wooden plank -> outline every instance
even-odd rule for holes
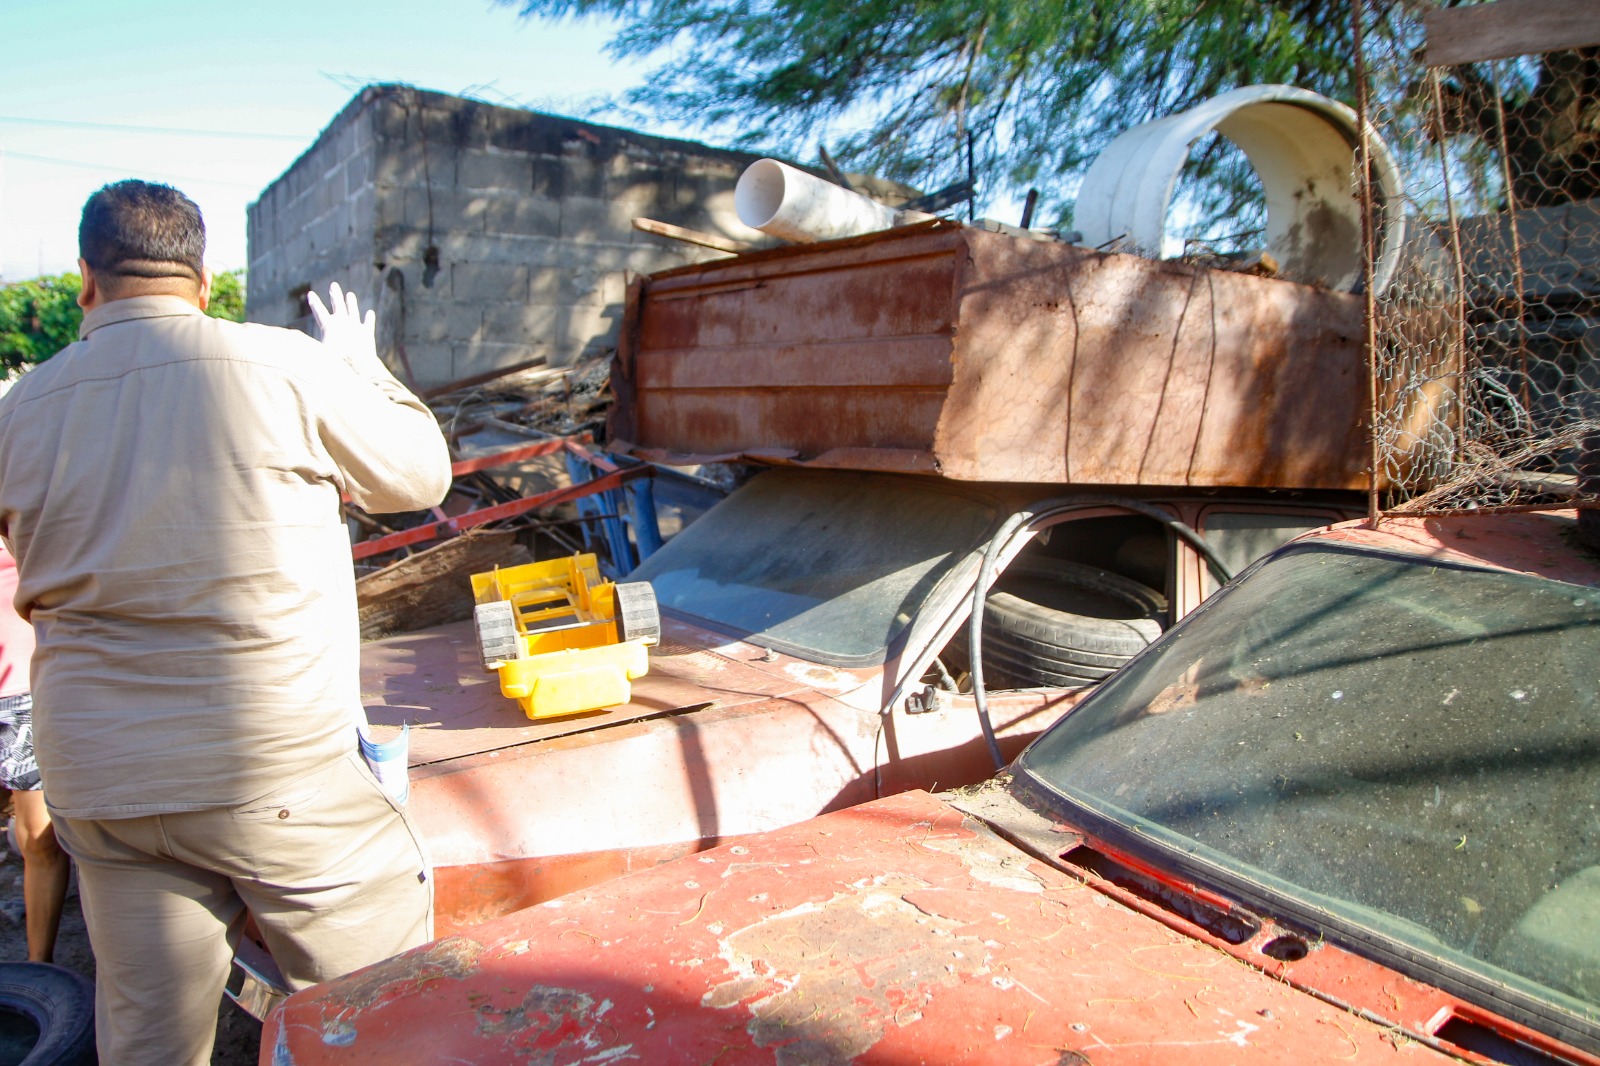
[[[1497,0],[1473,6],[1435,9],[1422,14],[1426,34],[1425,61],[1428,66],[1446,66],[1600,45],[1600,0]]]
[[[535,359],[496,369],[429,388],[417,394],[424,401],[437,398],[456,391],[485,384],[495,380],[543,366],[546,361],[543,356]],[[546,374],[541,376],[540,381],[562,376],[571,372],[571,367],[553,368]]]
[[[517,542],[514,530],[484,531],[480,530],[443,542],[357,580],[358,610],[362,640],[403,633],[470,618],[473,609],[470,575],[502,566],[513,566],[533,561],[529,550]]]
[[[642,232],[720,251],[735,254],[753,249],[755,246],[748,243],[690,229],[643,217],[635,217],[632,221],[633,228]]]

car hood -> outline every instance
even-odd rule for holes
[[[1024,1063],[1362,1061],[1404,1050],[1411,1061],[1448,1061],[1437,1052],[1305,992],[1029,856],[968,815],[925,793],[906,793],[719,848],[529,909],[299,993],[268,1020],[262,1061],[300,1064],[369,1061],[772,1063]],[[1423,987],[1391,974],[1390,995],[1406,998]]]
[[[483,668],[471,621],[459,622],[367,643],[362,648],[362,701],[377,740],[390,739],[404,724],[409,730],[409,761],[414,777],[447,768],[439,764],[558,737],[605,729],[641,719],[677,714],[712,706],[727,709],[777,701],[808,704],[852,693],[881,670],[851,671],[832,668],[773,652],[664,616],[662,642],[650,651],[650,672],[634,681],[629,703],[589,713],[534,720],[527,718],[516,702],[500,694],[497,675]]]

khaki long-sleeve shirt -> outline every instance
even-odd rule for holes
[[[17,611],[33,622],[40,641],[33,663],[36,746],[50,805],[71,817],[116,817],[236,805],[349,752],[360,707],[358,630],[349,540],[338,509],[340,493],[371,512],[426,508],[440,502],[451,481],[447,447],[430,412],[378,363],[356,365],[299,332],[211,319],[176,297],[142,297],[106,303],[86,315],[77,342],[26,375],[0,401],[0,531],[19,561]]]

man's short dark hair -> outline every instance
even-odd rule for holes
[[[149,278],[191,277],[197,282],[202,279],[205,244],[204,224],[198,207],[179,190],[166,185],[130,179],[106,185],[89,197],[83,209],[79,232],[79,255],[97,273]]]

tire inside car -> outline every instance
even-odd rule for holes
[[[1106,678],[1152,641],[1165,629],[1169,602],[1162,593],[1135,580],[1099,568],[1047,557],[1019,558],[998,578],[986,601],[982,651],[987,688],[1085,687]],[[957,669],[970,669],[965,626],[946,649],[946,656]]]

